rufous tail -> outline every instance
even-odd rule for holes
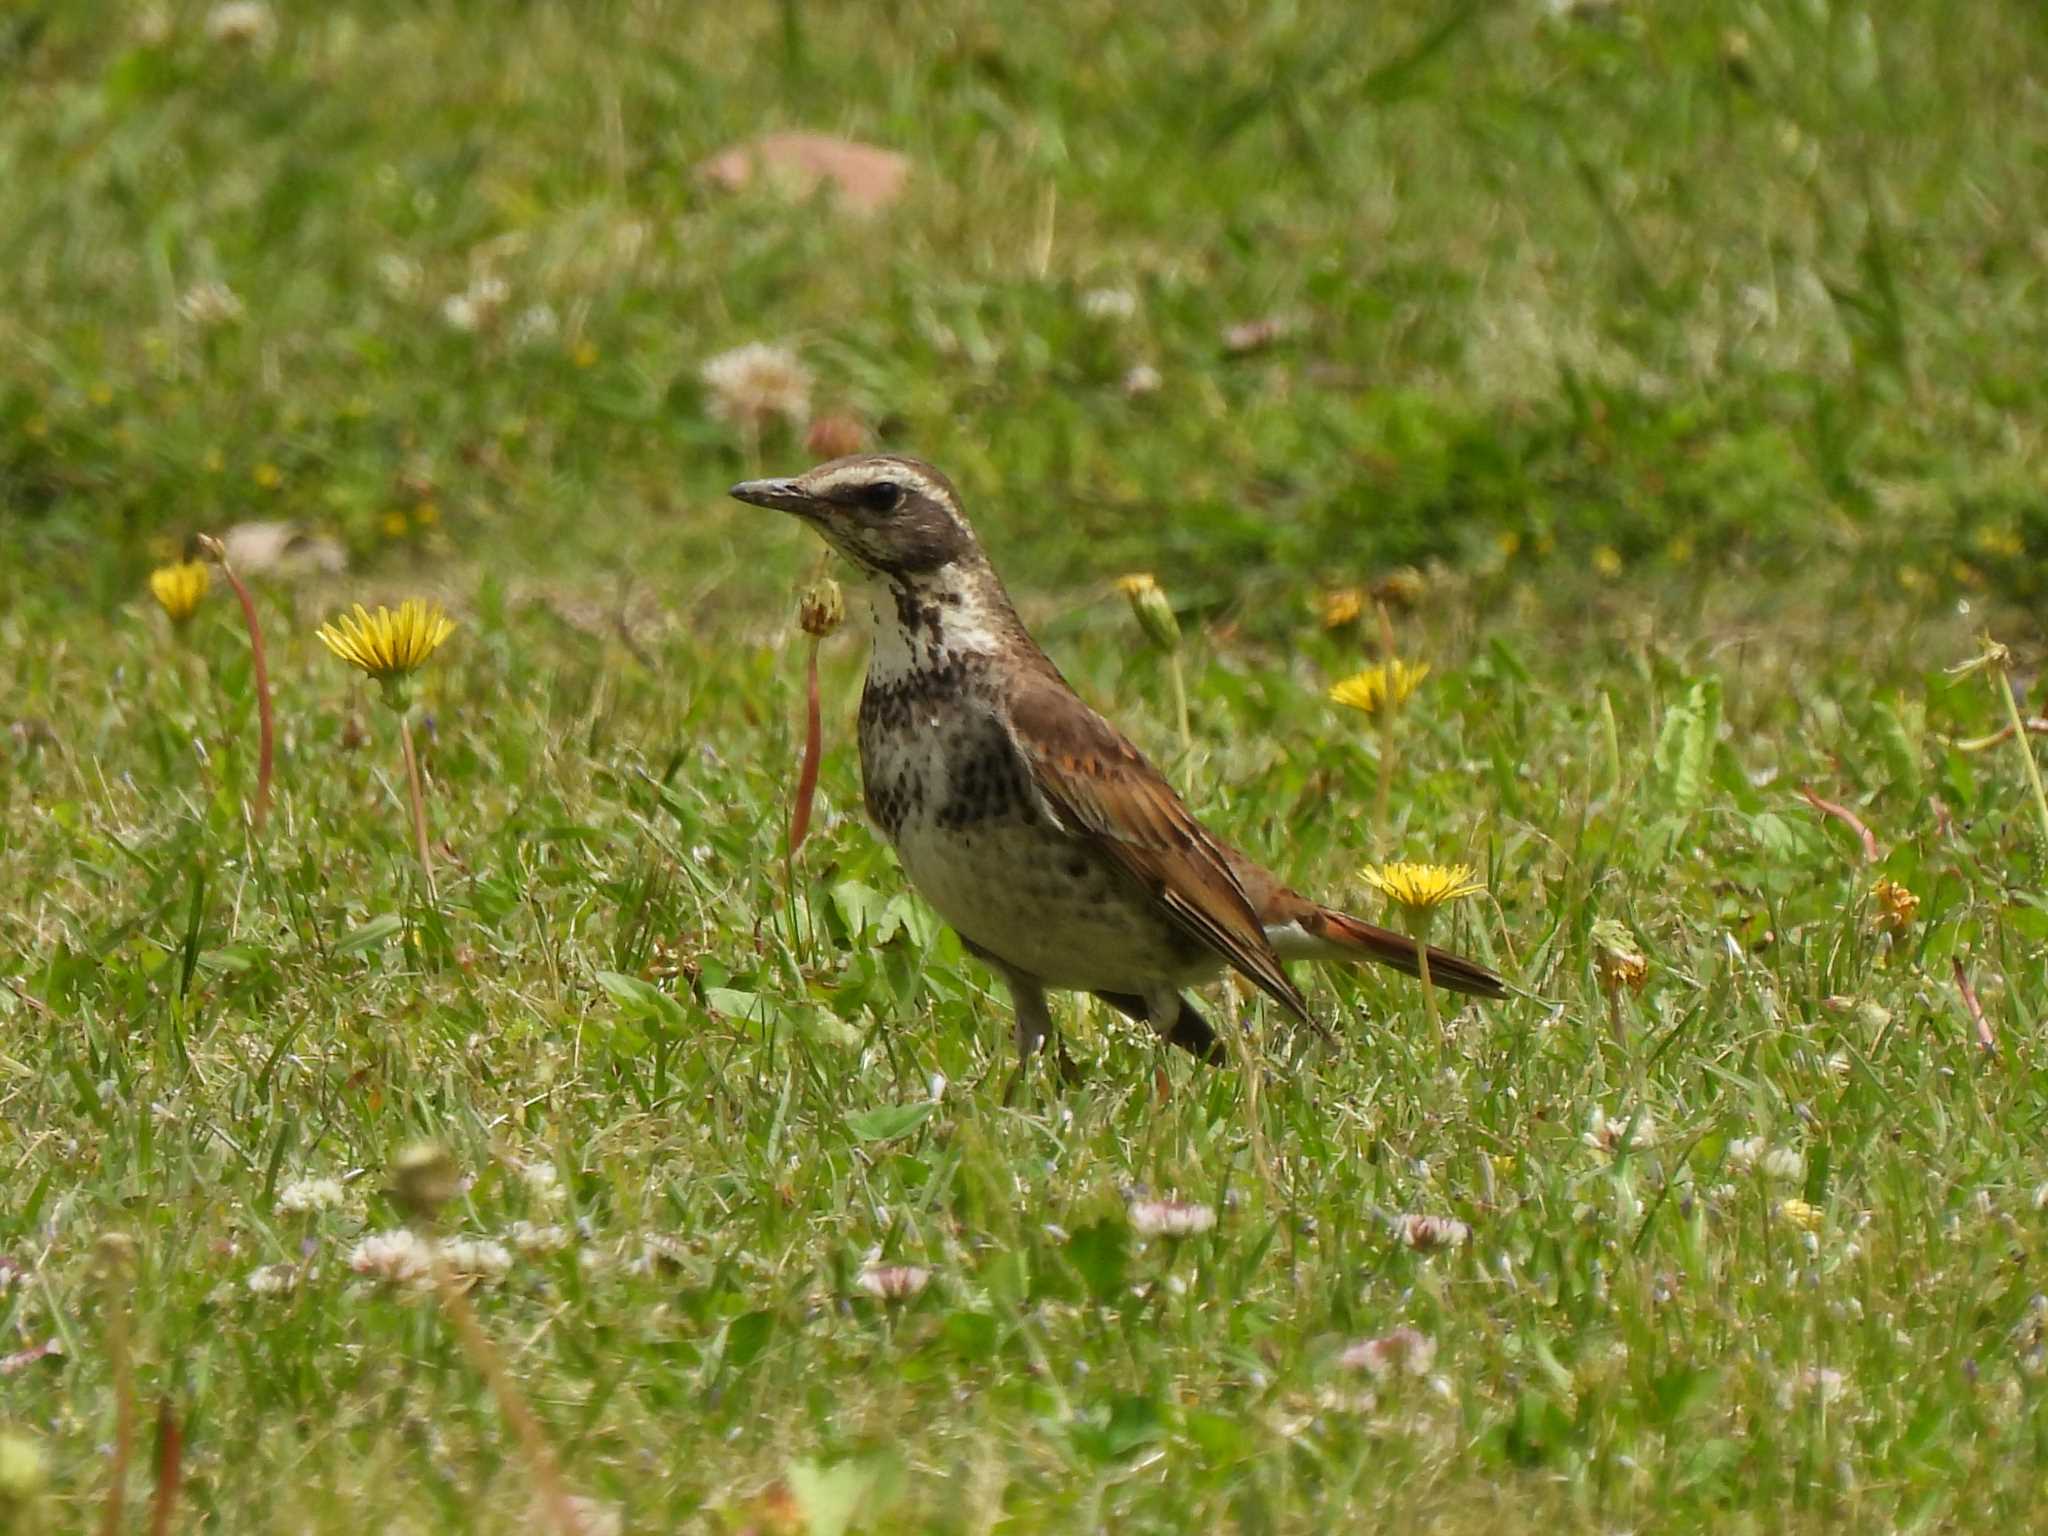
[[[1414,977],[1420,974],[1417,942],[1412,938],[1330,908],[1304,903],[1307,910],[1294,914],[1285,926],[1268,926],[1267,935],[1276,952],[1284,959],[1302,958],[1345,961],[1372,960]],[[1503,998],[1509,994],[1501,977],[1481,964],[1433,945],[1428,950],[1432,983],[1454,992],[1484,998]]]

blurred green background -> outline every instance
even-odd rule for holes
[[[742,342],[786,343],[815,375],[814,400],[949,468],[1018,571],[1039,582],[1137,561],[1169,565],[1212,598],[1262,568],[1353,570],[1430,555],[1711,567],[1748,582],[1840,564],[1930,602],[1973,589],[2031,598],[2048,530],[2038,420],[2044,385],[2048,13],[2035,4],[1398,4],[1382,6],[1204,4],[377,4],[281,6],[246,37],[216,36],[212,7],[13,3],[1,8],[0,510],[9,565],[101,605],[127,597],[158,539],[261,516],[337,531],[359,561],[499,550],[526,564],[641,572],[752,560],[717,490],[748,467],[745,444],[705,410],[703,362]],[[755,186],[734,194],[699,173],[718,150],[778,127],[847,135],[909,156],[907,196],[871,219]],[[806,461],[794,429],[759,444],[771,469]],[[481,297],[474,330],[449,322],[449,300]],[[1132,368],[1156,369],[1157,389],[1130,397]]]

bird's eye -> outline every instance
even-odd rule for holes
[[[902,487],[894,482],[878,481],[862,486],[857,492],[855,498],[860,506],[867,510],[879,513],[887,513],[896,509],[903,496]]]

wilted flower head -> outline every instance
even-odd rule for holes
[[[1117,578],[1115,586],[1127,599],[1140,626],[1153,642],[1168,651],[1178,650],[1181,633],[1171,602],[1150,572],[1134,572]]]
[[[754,432],[762,431],[778,417],[800,427],[809,414],[812,378],[792,349],[761,343],[750,343],[712,357],[701,369],[701,379],[710,394],[709,414]]]
[[[407,599],[395,613],[380,604],[373,615],[358,602],[351,614],[344,614],[317,630],[318,636],[332,653],[387,686],[387,698],[397,704],[389,685],[406,680],[456,629],[438,604],[431,606],[417,599]]]
[[[1393,902],[1412,911],[1427,911],[1457,899],[1480,892],[1485,889],[1471,866],[1463,863],[1447,866],[1426,863],[1401,861],[1368,868],[1361,872],[1365,882]]]
[[[204,329],[209,329],[238,322],[244,314],[244,304],[228,285],[216,280],[207,280],[193,284],[178,298],[177,307],[180,316],[189,323]]]
[[[1594,967],[1601,989],[1611,997],[1623,991],[1640,992],[1647,981],[1647,960],[1637,948],[1628,930],[1621,924],[1611,919],[1601,919],[1594,923],[1591,933]]]
[[[822,578],[804,590],[800,598],[798,616],[799,627],[808,635],[821,639],[835,632],[844,619],[844,599],[839,585],[829,578]]]
[[[1903,934],[1915,921],[1920,905],[1920,898],[1904,885],[1886,878],[1880,878],[1873,889],[1873,897],[1877,905],[1875,920],[1881,930],[1894,934]]]
[[[1386,573],[1374,581],[1370,588],[1370,595],[1380,601],[1396,607],[1411,608],[1418,604],[1427,591],[1427,579],[1421,571],[1413,566],[1402,566]]]
[[[1207,1204],[1164,1198],[1134,1200],[1129,1204],[1127,1213],[1131,1226],[1140,1236],[1180,1238],[1207,1232],[1214,1228],[1217,1219],[1215,1209]]]
[[[929,1269],[914,1265],[882,1265],[868,1264],[863,1267],[855,1281],[857,1288],[875,1299],[886,1302],[897,1302],[914,1298],[926,1288],[930,1278]]]
[[[1376,664],[1340,681],[1329,690],[1331,701],[1373,716],[1398,710],[1414,692],[1431,670],[1428,662],[1411,664],[1399,658],[1393,658],[1386,662]]]
[[[1404,1214],[1396,1220],[1396,1234],[1407,1247],[1423,1253],[1462,1246],[1470,1240],[1470,1227],[1460,1219],[1424,1214]]]
[[[1437,1348],[1435,1340],[1411,1327],[1404,1326],[1378,1337],[1362,1341],[1347,1348],[1339,1357],[1339,1364],[1347,1369],[1362,1370],[1381,1380],[1405,1374],[1419,1377],[1427,1374],[1435,1359]]]
[[[1357,587],[1343,587],[1324,593],[1319,600],[1318,611],[1321,624],[1325,629],[1339,629],[1357,621],[1364,611],[1365,593]]]
[[[806,452],[819,459],[831,459],[862,452],[868,445],[869,433],[861,419],[844,412],[835,412],[820,417],[811,423],[805,435],[804,445]]]
[[[149,577],[150,592],[174,624],[181,624],[190,619],[210,587],[210,569],[204,562],[184,561],[157,568]]]

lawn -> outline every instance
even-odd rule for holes
[[[178,1445],[173,1529],[249,1532],[544,1530],[547,1462],[601,1530],[775,1533],[2028,1528],[2048,1499],[2048,817],[2007,721],[2036,711],[2048,529],[2048,18],[2028,3],[1018,4],[129,4],[0,0],[0,1429],[0,1528],[35,1533],[146,1525],[164,1441]],[[1035,1076],[1012,1104],[1003,990],[912,897],[859,811],[856,635],[821,644],[824,761],[811,839],[785,861],[806,686],[795,595],[827,568],[801,528],[723,497],[735,478],[805,468],[825,421],[946,469],[1047,649],[1219,829],[1307,890],[1372,915],[1375,859],[1469,860],[1485,883],[1437,932],[1511,978],[1518,996],[1430,1022],[1403,978],[1299,969],[1334,1047],[1222,985],[1205,1002],[1243,1027],[1255,1070],[1198,1067],[1090,1002],[1056,1012],[1086,1080]],[[274,804],[257,827],[257,692],[241,609],[222,580],[175,626],[147,584],[195,535],[280,519],[328,554],[249,575],[277,716]],[[348,605],[440,601],[458,626],[416,679],[432,884],[415,854],[397,713],[314,634]],[[777,128],[850,136],[908,157],[903,199],[873,216],[703,174],[721,148]],[[705,366],[751,343],[786,348],[809,379],[801,407],[752,420]],[[1387,735],[1325,695],[1381,651],[1380,605],[1400,655],[1431,669]],[[1181,743],[1170,668],[1113,584],[1150,570],[1177,605],[1192,741]],[[429,1216],[406,1159],[427,1143],[461,1175]],[[432,1285],[407,1222],[437,1223],[460,1283]],[[1179,1238],[1151,1230],[1164,1198],[1214,1216]],[[1390,750],[1393,811],[1377,835],[1371,807]]]

